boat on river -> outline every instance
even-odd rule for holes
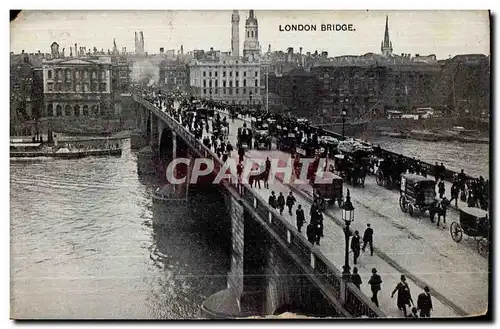
[[[122,148],[117,145],[109,145],[105,147],[97,147],[75,148],[63,146],[64,147],[52,146],[47,146],[42,143],[10,143],[10,158],[28,158],[49,157],[63,159],[75,159],[88,157],[105,156],[122,156]]]

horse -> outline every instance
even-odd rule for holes
[[[249,184],[252,188],[254,184],[254,183],[259,186],[259,190],[261,188],[260,181],[263,181],[264,183],[264,187],[268,189],[269,187],[268,183],[269,173],[268,171],[265,171],[258,174],[249,176]]]
[[[430,220],[433,224],[436,213],[438,216],[437,225],[439,225],[442,216],[443,218],[443,223],[446,223],[446,214],[447,208],[450,204],[450,201],[445,198],[444,197],[441,201],[437,202],[436,203],[431,209],[429,209]]]

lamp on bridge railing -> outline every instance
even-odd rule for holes
[[[345,121],[347,113],[345,109],[344,110],[343,109],[341,113],[342,115],[342,137],[345,137]]]
[[[351,201],[350,196],[350,192],[348,188],[347,192],[346,199],[342,207],[342,219],[344,220],[345,226],[343,230],[345,237],[345,263],[343,267],[343,274],[342,272],[344,278],[349,278],[350,274],[349,257],[349,239],[351,235],[350,228],[350,224],[354,219],[354,208]]]

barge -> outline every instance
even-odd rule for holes
[[[26,158],[49,157],[63,159],[76,159],[88,157],[107,156],[122,156],[122,149],[119,147],[95,149],[80,149],[56,148],[48,146],[43,146],[42,143],[10,143],[10,158]]]

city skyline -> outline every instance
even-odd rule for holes
[[[279,50],[285,51],[289,47],[293,47],[296,52],[302,46],[303,52],[328,51],[329,57],[348,55],[361,55],[367,53],[380,53],[380,44],[384,37],[385,18],[388,14],[390,35],[395,55],[406,53],[425,55],[435,54],[439,60],[461,54],[490,54],[489,15],[488,11],[280,11],[256,10],[255,14],[259,24],[259,42],[264,53],[271,44],[272,51]],[[18,53],[22,51],[33,53],[39,50],[43,53],[50,53],[50,44],[55,41],[69,54],[69,48],[76,43],[82,47],[112,50],[114,38],[119,50],[126,46],[128,52],[134,52],[134,31],[144,31],[145,51],[151,54],[158,53],[161,46],[167,49],[179,49],[182,44],[185,51],[214,48],[223,51],[231,51],[231,10],[212,10],[210,11],[23,11],[10,26],[11,52]],[[279,25],[292,24],[333,24],[337,23],[352,24],[356,30],[352,32],[323,32],[319,29],[315,32],[279,32]],[[239,10],[240,20],[240,53],[243,48],[244,32],[244,23],[248,15],[248,10]],[[110,29],[108,27],[112,21],[121,22]]]

